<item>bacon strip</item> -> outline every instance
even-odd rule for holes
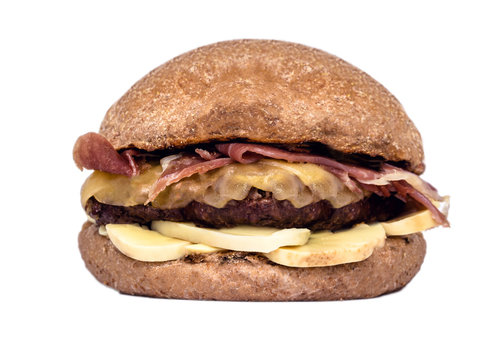
[[[263,145],[244,144],[238,143],[229,143],[227,144],[218,144],[215,146],[217,150],[226,155],[232,158],[236,161],[241,163],[246,164],[252,163],[262,159],[264,154],[260,154],[261,149],[268,148],[275,150],[282,151],[279,149]],[[285,151],[289,154],[291,152]],[[252,151],[250,147],[250,146],[252,146]]]
[[[379,196],[384,197],[384,193],[381,188],[380,186],[375,185],[371,184],[359,183],[360,186],[364,189],[373,193],[374,193]]]
[[[157,197],[159,193],[165,189],[168,186],[194,174],[198,173],[202,174],[215,169],[225,166],[235,161],[230,158],[219,158],[206,161],[198,157],[190,155],[185,155],[172,161],[169,165],[163,172],[156,182],[151,188],[149,192],[149,196],[145,204],[146,205]]]
[[[195,151],[200,157],[206,160],[212,160],[217,158],[221,156],[221,153],[217,152],[212,152],[202,149],[197,148]]]
[[[403,180],[395,181],[394,180],[393,184],[397,190],[398,194],[404,198],[408,195],[417,202],[421,204],[431,212],[433,218],[437,223],[446,227],[449,227],[449,223],[445,215],[423,194],[411,186],[410,184]]]
[[[353,192],[357,193],[362,194],[362,190],[361,189],[356,183],[356,182],[351,179],[346,171],[332,167],[324,165],[321,165],[322,169],[323,168],[337,177]]]
[[[79,137],[74,145],[73,154],[74,161],[80,170],[84,168],[94,170],[98,170],[110,173],[124,175],[131,177],[138,174],[139,169],[133,157],[139,155],[138,151],[134,150],[127,150],[121,153],[117,152],[109,141],[101,135],[96,133],[90,132]]]
[[[291,162],[303,162],[323,165],[344,171],[356,179],[363,180],[373,180],[381,176],[377,172],[360,166],[344,164],[330,158],[311,154],[291,152],[270,146],[264,145],[241,143],[232,143],[228,144],[220,144],[216,145],[217,150],[238,162],[243,163],[250,163],[259,160],[258,155],[270,158],[285,160]]]
[[[131,176],[135,176],[139,174],[140,172],[140,165],[139,163],[135,161],[134,156],[139,156],[140,154],[137,150],[129,149],[120,153],[120,154],[123,158],[127,159],[129,166],[131,170]]]

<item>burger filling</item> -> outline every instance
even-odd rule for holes
[[[74,160],[79,167],[97,170],[86,180],[81,193],[82,204],[90,218],[98,225],[107,225],[107,231],[113,231],[111,238],[116,246],[129,248],[137,241],[135,233],[142,232],[142,237],[151,237],[139,228],[111,228],[110,224],[130,224],[147,225],[169,238],[161,239],[154,235],[152,242],[166,244],[154,251],[169,251],[171,259],[194,250],[191,244],[215,237],[215,242],[206,244],[216,251],[221,248],[235,250],[237,242],[232,236],[241,236],[239,242],[243,244],[245,237],[251,236],[248,229],[240,230],[240,225],[271,228],[260,232],[264,249],[269,249],[276,240],[279,246],[273,246],[285,259],[270,254],[270,260],[294,266],[313,260],[314,252],[321,252],[320,259],[325,259],[325,246],[330,243],[337,247],[330,250],[347,253],[348,248],[335,249],[342,246],[342,240],[335,240],[339,235],[329,232],[361,223],[375,223],[394,219],[403,214],[415,212],[414,216],[371,228],[359,227],[359,234],[369,234],[366,245],[369,249],[365,252],[354,244],[363,236],[345,235],[344,239],[352,238],[354,249],[358,248],[363,259],[371,254],[373,247],[383,243],[386,235],[403,235],[439,225],[448,226],[446,215],[437,207],[443,199],[432,186],[413,173],[380,160],[356,162],[356,156],[328,156],[303,145],[280,146],[245,143],[229,143],[207,144],[169,153],[149,153],[134,149],[117,152],[109,142],[99,134],[89,133],[79,138],[74,148]],[[196,228],[181,224],[189,222],[208,228],[236,228],[236,235],[216,235],[210,232],[203,234]],[[250,249],[264,252],[259,244],[259,238],[254,237]],[[313,243],[314,248],[309,248],[307,260],[300,260],[307,246]],[[273,228],[297,230],[295,233],[283,234]],[[290,251],[298,251],[301,257],[294,260]],[[331,265],[324,260],[313,266]],[[183,239],[187,244],[172,240],[165,239]],[[298,249],[291,245],[303,245]],[[148,259],[159,258],[148,255]],[[264,231],[270,233],[265,238]]]
[[[441,225],[448,225],[446,218],[432,202],[442,200],[434,188],[414,174],[383,162],[375,169],[333,159],[329,157],[307,152],[305,148],[287,150],[268,145],[241,143],[217,144],[164,156],[129,150],[118,153],[106,139],[96,133],[89,133],[79,138],[74,149],[74,158],[78,166],[97,170],[87,180],[83,187],[81,195],[82,204],[90,216],[100,224],[113,223],[148,223],[154,220],[191,221],[211,227],[226,227],[242,224],[279,227],[303,227],[332,230],[364,221],[386,220],[396,216],[406,208],[425,208],[430,210],[435,221]]]

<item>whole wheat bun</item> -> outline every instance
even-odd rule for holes
[[[133,147],[150,151],[213,141],[224,141],[236,139],[265,143],[287,143],[318,142],[343,153],[362,154],[404,163],[406,168],[419,174],[424,171],[422,141],[419,133],[396,98],[370,76],[339,58],[320,50],[289,42],[258,40],[237,40],[217,43],[196,49],[179,56],[156,68],[135,84],[108,110],[99,130],[118,149]]]
[[[180,260],[152,263],[137,261],[125,256],[119,252],[107,237],[99,235],[97,226],[86,221],[79,235],[79,249],[89,271],[101,282],[123,293],[156,297],[184,299],[267,301],[292,301],[349,299],[374,297],[400,289],[408,283],[419,270],[426,252],[426,244],[421,233],[411,235],[404,237],[388,238],[384,247],[375,251],[372,256],[361,262],[328,267],[308,268],[293,268],[275,264],[258,254],[230,251],[201,255],[188,256]]]

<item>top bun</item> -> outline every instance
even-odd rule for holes
[[[101,125],[100,132],[118,149],[134,147],[148,151],[178,147],[205,142],[237,139],[265,143],[288,143],[319,142],[337,151],[352,154],[364,154],[396,162],[402,161],[409,170],[420,173],[424,170],[422,144],[420,134],[396,98],[370,76],[339,58],[323,51],[293,43],[268,40],[236,40],[217,43],[199,48],[178,56],[155,69],[140,80],[109,109]]]

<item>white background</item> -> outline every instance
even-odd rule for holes
[[[18,2],[0,5],[0,112],[2,156],[1,178],[2,198],[0,345],[0,358],[176,358],[350,358],[434,358],[467,356],[471,358],[503,358],[503,261],[502,180],[504,100],[503,12],[496,2],[416,2],[359,1],[221,2],[215,0],[206,2],[95,2]],[[163,300],[121,295],[97,282],[85,268],[77,248],[77,235],[86,217],[79,204],[79,189],[88,173],[80,173],[72,162],[72,146],[78,135],[97,130],[107,108],[145,73],[176,55],[207,43],[238,38],[269,38],[299,42],[334,53],[370,74],[397,96],[423,135],[427,167],[424,177],[452,199],[451,228],[427,231],[428,253],[420,273],[403,291],[371,300],[312,303],[239,303]]]

